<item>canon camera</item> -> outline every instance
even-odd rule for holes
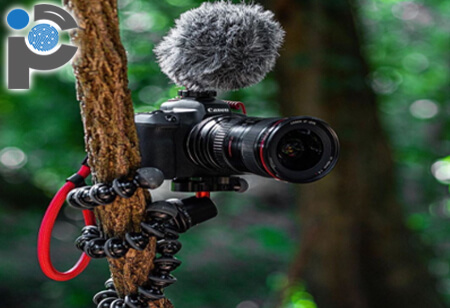
[[[251,117],[232,111],[229,103],[215,98],[216,92],[200,92],[180,91],[179,98],[162,104],[160,110],[147,113],[138,113],[135,117],[140,143],[143,167],[155,167],[162,171],[166,179],[181,179],[211,177],[227,177],[249,173],[293,183],[305,183],[315,181],[329,173],[337,162],[339,150],[339,143],[336,133],[323,121],[314,117],[301,116],[281,118],[267,118]]]

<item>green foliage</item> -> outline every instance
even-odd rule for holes
[[[365,42],[363,50],[370,61],[372,73],[368,80],[377,94],[380,113],[387,135],[391,141],[395,160],[397,165],[398,198],[404,202],[407,215],[405,219],[406,226],[415,231],[434,253],[429,268],[438,280],[437,288],[450,302],[450,291],[448,266],[441,266],[450,262],[450,255],[445,246],[450,235],[448,206],[450,200],[445,185],[450,183],[450,159],[444,157],[450,153],[449,91],[450,79],[448,51],[450,46],[448,17],[450,13],[449,1],[425,1],[368,0],[361,2],[359,8],[365,31]]]
[[[307,292],[305,286],[302,284],[297,284],[292,286],[287,289],[285,299],[282,305],[282,308],[317,308],[312,295]]]

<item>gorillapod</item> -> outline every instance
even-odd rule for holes
[[[106,290],[97,293],[93,299],[98,308],[115,308],[128,307],[147,308],[149,302],[164,298],[163,289],[177,281],[170,273],[182,263],[173,256],[183,247],[179,241],[179,234],[184,232],[196,225],[213,218],[217,215],[217,207],[210,198],[210,191],[229,191],[244,192],[248,187],[248,183],[243,179],[235,176],[186,178],[172,180],[172,190],[180,192],[192,192],[196,193],[195,197],[152,202],[147,204],[145,217],[141,224],[141,232],[130,232],[125,234],[124,238],[114,237],[108,239],[96,224],[92,209],[98,206],[107,206],[118,197],[129,198],[135,193],[138,188],[151,189],[157,188],[164,182],[164,174],[156,168],[142,168],[137,170],[135,177],[131,181],[116,179],[111,183],[98,183],[92,186],[86,186],[85,179],[89,176],[90,172],[86,156],[79,171],[67,179],[65,184],[53,198],[45,214],[39,231],[38,242],[38,257],[41,269],[49,278],[59,281],[67,281],[79,275],[87,266],[91,258],[102,258],[107,257],[115,259],[123,257],[129,249],[143,250],[149,244],[151,236],[157,239],[156,251],[158,255],[154,260],[154,268],[150,274],[146,283],[139,287],[137,294],[130,294],[121,299],[116,291],[112,279],[108,279],[105,283]],[[66,199],[72,207],[82,210],[86,225],[75,243],[76,247],[83,252],[78,262],[69,270],[65,272],[59,272],[53,266],[50,256],[51,233],[59,212]],[[231,109],[240,110],[246,115],[245,105],[240,102],[225,101]]]
[[[115,237],[107,238],[100,228],[95,226],[92,211],[96,206],[107,206],[118,197],[131,198],[138,188],[154,189],[160,186],[164,180],[164,176],[161,171],[155,168],[142,168],[137,170],[135,177],[131,180],[116,179],[111,183],[98,183],[92,186],[85,186],[84,179],[88,176],[90,171],[84,161],[84,165],[80,171],[67,179],[67,183],[55,197],[52,203],[57,203],[57,209],[52,211],[51,204],[44,218],[39,235],[39,260],[44,273],[51,278],[57,280],[68,280],[79,274],[87,265],[86,257],[97,259],[107,257],[115,259],[124,257],[130,249],[141,250],[145,249],[152,237],[156,238],[156,249],[157,255],[154,261],[154,267],[145,283],[138,287],[138,292],[121,298],[115,289],[113,279],[108,279],[105,284],[106,290],[97,293],[93,299],[98,308],[143,308],[148,307],[148,303],[164,298],[164,289],[177,281],[170,273],[182,263],[173,256],[183,247],[179,241],[179,234],[185,232],[196,225],[213,218],[217,215],[217,207],[209,197],[209,191],[245,191],[248,186],[246,181],[237,177],[216,177],[173,180],[173,191],[196,192],[196,196],[183,199],[170,199],[163,201],[151,202],[147,204],[145,216],[141,224],[141,232],[127,232],[123,238]],[[75,208],[83,210],[87,226],[83,228],[81,234],[75,242],[76,247],[84,253],[75,267],[66,273],[59,273],[52,267],[49,255],[49,238],[53,224],[62,205],[60,196],[65,190],[68,204]]]

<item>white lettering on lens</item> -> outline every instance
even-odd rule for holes
[[[305,124],[316,125],[318,124],[314,121],[312,121],[308,119],[302,119],[298,120],[295,120],[291,122],[290,121],[290,125],[301,124]]]

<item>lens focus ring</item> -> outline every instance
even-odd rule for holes
[[[230,121],[230,117],[226,119],[218,119],[216,129],[217,129],[214,135],[213,148],[213,154],[215,159],[215,163],[221,168],[229,170],[237,171],[228,164],[225,155],[225,147],[224,143],[229,131],[233,126],[235,121]]]
[[[193,128],[188,138],[188,152],[190,157],[196,164],[204,167],[210,169],[221,171],[225,173],[236,172],[236,170],[227,163],[224,151],[224,143],[230,129],[236,122],[235,118],[220,116],[215,116],[205,119]]]

